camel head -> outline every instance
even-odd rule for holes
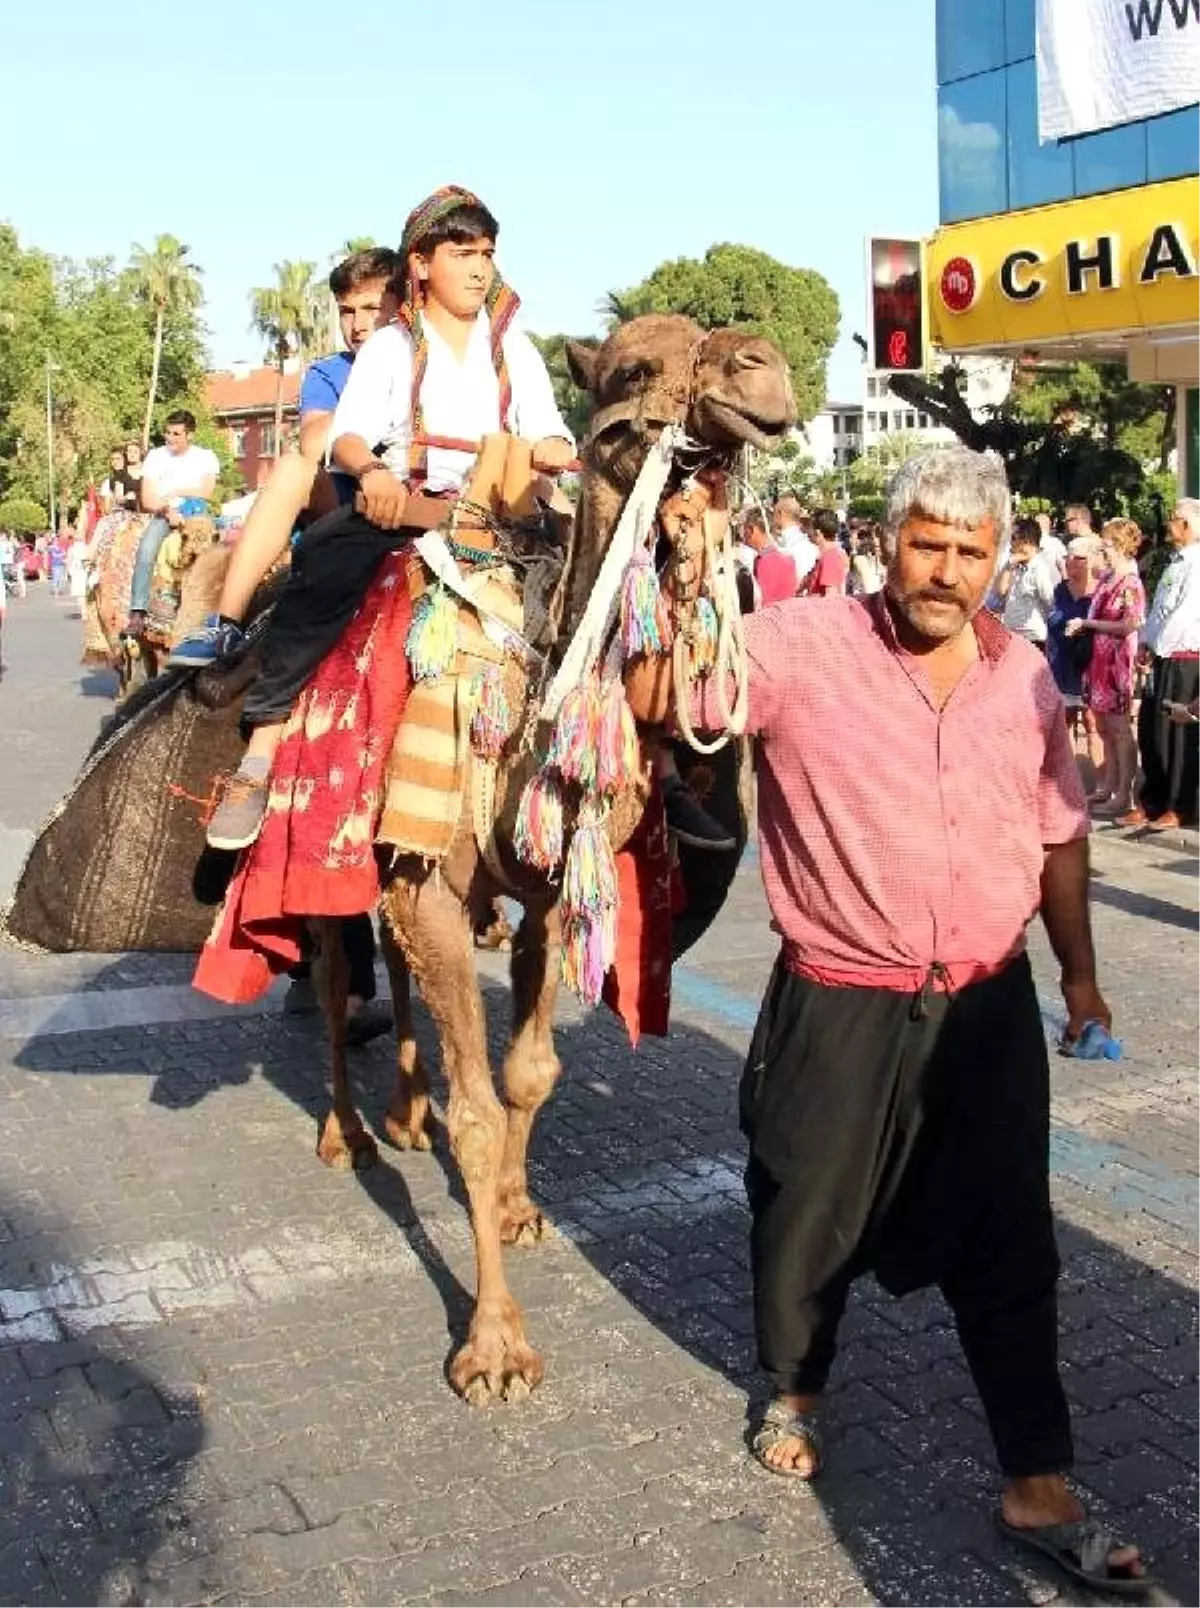
[[[568,341],[567,356],[573,380],[592,395],[596,404],[586,452],[588,464],[619,483],[631,484],[647,445],[667,422],[682,422],[693,440],[716,450],[733,451],[745,443],[766,451],[796,423],[797,413],[788,367],[781,353],[766,339],[729,328],[706,332],[690,319],[677,315],[644,315],[620,325],[598,349]]]
[[[693,443],[717,459],[729,461],[744,443],[768,451],[796,423],[797,411],[787,362],[775,346],[763,338],[730,328],[706,332],[690,319],[676,315],[644,315],[620,325],[598,349],[568,341],[567,358],[573,380],[593,396],[596,406],[582,453],[585,469],[568,594],[567,621],[576,620],[585,604],[624,501],[633,486],[650,447],[668,423],[682,423]]]

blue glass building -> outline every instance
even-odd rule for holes
[[[1035,0],[936,0],[940,228],[927,250],[928,311],[935,342],[949,351],[1027,351],[1125,359],[1133,379],[1180,384],[1188,393],[1179,410],[1181,478],[1194,493],[1200,473],[1197,331],[1197,215],[1200,204],[1200,107],[1194,105],[1060,140],[1039,140]]]

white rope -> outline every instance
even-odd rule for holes
[[[678,449],[687,441],[681,425],[667,425],[645,458],[634,486],[625,503],[580,622],[571,639],[560,666],[542,700],[541,719],[553,721],[569,691],[589,677],[605,647],[617,616],[625,568],[638,550],[644,547],[653,533],[659,502]]]

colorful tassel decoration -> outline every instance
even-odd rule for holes
[[[487,665],[479,672],[472,685],[471,694],[472,713],[470,731],[471,744],[475,753],[483,758],[494,759],[500,756],[512,730],[512,712],[509,699],[504,687],[502,671],[495,665]]]
[[[716,666],[719,632],[719,622],[715,605],[709,597],[702,595],[696,603],[691,642],[691,669],[694,676],[701,677],[709,675]]]
[[[614,678],[607,683],[601,694],[596,748],[595,789],[601,796],[613,796],[636,782],[640,774],[640,745],[635,720],[627,702],[622,681]]]
[[[621,637],[624,654],[627,659],[644,654],[658,654],[668,651],[673,641],[670,618],[662,596],[650,549],[644,547],[635,553],[626,567],[622,583],[621,604]]]
[[[453,668],[457,654],[458,604],[443,586],[438,585],[424,593],[416,603],[406,640],[406,652],[414,678],[418,680],[434,679]]]
[[[526,784],[519,802],[514,832],[514,846],[520,859],[533,867],[548,871],[555,869],[562,860],[564,832],[564,803],[562,787],[558,777],[548,769],[543,769]]]
[[[590,678],[568,692],[560,709],[550,743],[549,762],[566,781],[576,782],[587,792],[595,785],[600,711],[598,691],[594,681]]]
[[[564,872],[561,910],[563,921],[562,976],[565,983],[587,1004],[599,1003],[605,978],[615,958],[618,894],[617,873],[612,849],[602,822],[595,820],[581,825],[572,837]]]

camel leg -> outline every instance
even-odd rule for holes
[[[349,1083],[346,1030],[349,972],[338,920],[322,919],[310,922],[316,946],[313,964],[313,978],[327,1029],[331,1058],[331,1108],[325,1119],[317,1144],[317,1154],[324,1164],[337,1171],[362,1170],[378,1160],[378,1147],[366,1130],[355,1105]]]
[[[411,977],[407,963],[386,919],[381,922],[381,943],[390,981],[394,1017],[398,1043],[396,1081],[384,1119],[384,1130],[390,1140],[400,1149],[431,1150],[434,1129],[428,1074],[418,1050],[413,1025]]]
[[[527,909],[513,943],[511,971],[513,1011],[512,1039],[504,1066],[504,1088],[507,1113],[507,1126],[500,1180],[500,1229],[503,1242],[527,1246],[540,1240],[546,1227],[541,1213],[529,1196],[527,1184],[527,1152],[535,1116],[549,1096],[562,1070],[553,1042],[553,1014],[558,982],[561,944],[558,910],[542,906]]]
[[[449,1091],[448,1127],[451,1146],[467,1193],[476,1254],[475,1306],[466,1341],[450,1362],[449,1382],[471,1405],[482,1406],[495,1399],[522,1399],[543,1378],[543,1360],[525,1339],[523,1314],[506,1283],[500,1239],[498,1189],[506,1126],[505,1113],[495,1092],[489,1063],[483,1003],[475,975],[472,921],[460,898],[436,875],[415,884],[398,878],[384,894],[384,912],[402,946],[438,1030]]]

